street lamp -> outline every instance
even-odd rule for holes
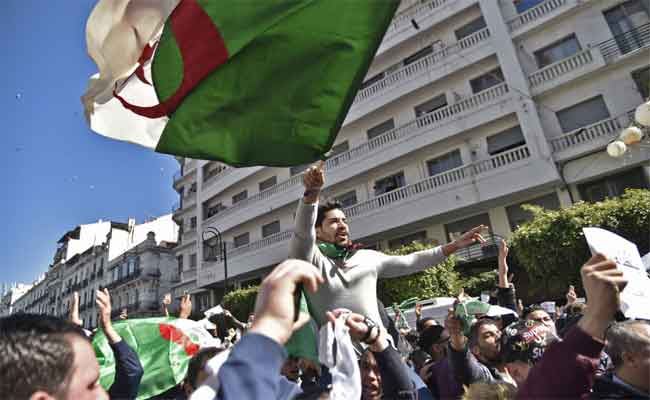
[[[215,227],[207,227],[202,233],[202,238],[204,246],[204,261],[214,261],[223,260],[224,266],[224,295],[227,293],[228,287],[227,251],[226,242],[223,240],[221,232]]]

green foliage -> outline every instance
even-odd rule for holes
[[[478,298],[482,292],[486,291],[491,292],[497,287],[497,270],[492,271],[482,272],[475,275],[461,275],[460,280],[461,287],[463,288],[465,293]]]
[[[445,261],[434,268],[428,268],[423,271],[410,275],[401,277],[380,279],[378,283],[378,294],[381,301],[386,305],[390,305],[394,303],[400,303],[408,298],[415,297],[422,299],[434,297],[443,297],[455,295],[460,287],[459,275],[455,268],[456,261],[454,257],[450,257]],[[414,242],[386,254],[403,255],[430,248],[431,247],[418,242]]]
[[[630,189],[623,196],[596,203],[579,202],[570,207],[554,211],[545,210],[539,207],[525,206],[535,215],[532,220],[518,228],[512,237],[510,245],[518,264],[524,267],[530,276],[532,282],[537,282],[543,286],[547,295],[559,295],[564,292],[567,284],[580,285],[579,269],[591,255],[582,232],[582,227],[601,227],[636,243],[642,256],[650,250],[650,190]]]
[[[245,322],[254,309],[256,297],[258,292],[259,286],[252,286],[250,287],[231,291],[225,295],[222,301],[223,306],[227,309],[238,319]]]

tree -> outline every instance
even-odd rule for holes
[[[252,286],[250,287],[231,291],[225,295],[222,301],[223,306],[231,312],[235,317],[241,321],[247,321],[249,314],[253,313],[257,294],[259,287],[257,286]]]
[[[543,289],[547,298],[561,297],[568,284],[581,285],[579,269],[591,255],[582,231],[582,227],[601,227],[636,243],[642,256],[650,250],[650,190],[629,189],[619,198],[608,199],[597,203],[579,202],[567,208],[552,211],[533,206],[524,206],[535,215],[532,220],[519,227],[514,233],[510,242],[517,263],[527,271],[532,281],[542,283],[538,290]]]

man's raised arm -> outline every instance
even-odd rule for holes
[[[303,175],[303,184],[305,188],[304,194],[298,205],[295,218],[295,225],[294,234],[290,242],[289,253],[290,258],[300,259],[309,262],[313,262],[316,239],[315,224],[317,216],[318,199],[324,182],[323,162],[321,161],[318,165],[308,168]]]

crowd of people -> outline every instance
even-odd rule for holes
[[[566,304],[554,312],[535,304],[523,308],[509,277],[506,242],[499,245],[497,284],[494,303],[510,312],[497,315],[467,311],[470,298],[461,292],[444,321],[423,317],[421,305],[416,306],[417,323],[412,331],[401,323],[402,316],[390,317],[376,297],[376,279],[416,271],[437,264],[459,249],[484,240],[480,233],[485,227],[474,228],[452,243],[404,256],[388,256],[376,251],[361,249],[352,243],[344,211],[335,204],[317,205],[324,177],[321,165],[307,169],[304,179],[305,193],[297,209],[295,234],[290,246],[290,259],[279,264],[261,283],[253,312],[246,323],[240,322],[227,309],[209,321],[216,324],[213,334],[221,339],[218,346],[201,348],[190,360],[184,381],[153,398],[162,399],[367,399],[650,399],[650,326],[646,320],[625,320],[620,311],[620,293],[628,282],[614,261],[601,254],[593,255],[580,269],[587,305],[578,303],[574,287],[568,288]],[[96,292],[100,328],[108,340],[116,361],[114,382],[105,390],[99,383],[100,367],[90,342],[93,333],[82,330],[73,308],[69,320],[44,315],[17,314],[0,319],[0,398],[10,400],[85,399],[136,399],[146,365],[112,327],[110,294],[106,289]],[[285,346],[295,332],[310,327],[320,334],[319,361],[287,354]],[[192,306],[189,296],[182,297],[179,318],[189,318]],[[305,293],[311,318],[298,308],[300,292]],[[165,316],[171,298],[163,299]]]

